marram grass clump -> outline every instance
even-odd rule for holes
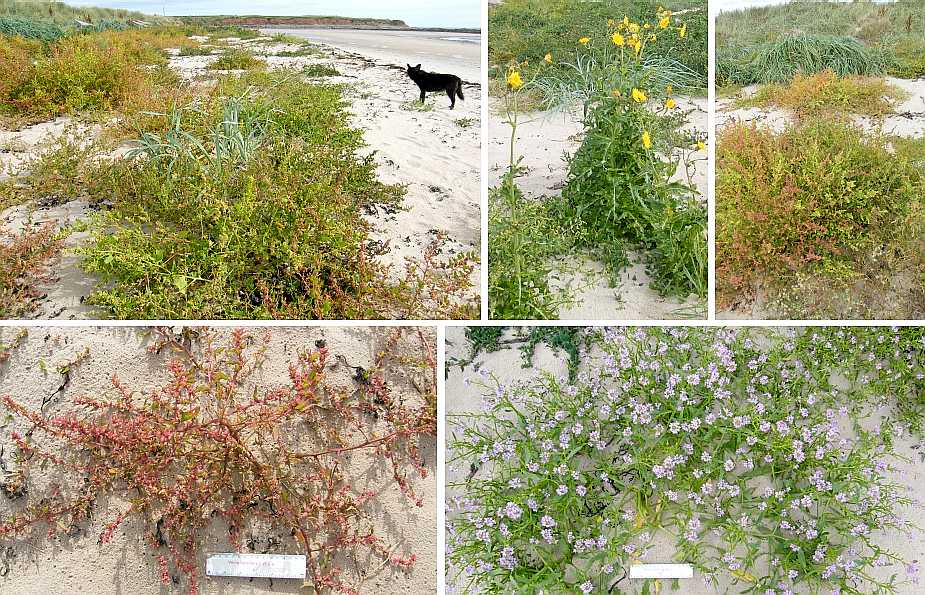
[[[828,70],[832,71],[840,77],[855,75],[879,75],[884,73],[891,62],[890,56],[883,50],[866,46],[853,37],[826,35],[785,35],[772,42],[747,48],[723,48],[717,52],[717,85],[747,85],[759,83],[787,83],[797,74],[810,75]]]

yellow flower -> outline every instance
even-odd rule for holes
[[[579,43],[586,45],[590,42],[590,38],[588,37],[583,37],[579,39]]]
[[[633,48],[637,56],[640,54],[642,46],[641,42],[637,39],[633,42]]]
[[[697,144],[697,148],[702,151],[705,150],[706,147],[704,142],[702,141],[698,141]]]
[[[643,147],[647,150],[651,148],[651,140],[649,132],[645,129],[641,137]]]
[[[623,46],[625,42],[624,38],[620,33],[616,32],[612,35],[612,40],[615,45],[619,46]]]
[[[670,24],[670,18],[666,16],[660,20],[658,25],[660,29],[666,29]]]
[[[676,103],[673,99],[669,97],[666,101],[665,103],[665,107],[670,110],[670,109],[674,109],[676,107]]]
[[[687,27],[686,23],[684,23],[679,30],[679,38],[684,38],[686,34]]]
[[[639,89],[634,87],[632,91],[632,99],[638,103],[646,102],[647,97],[643,91]]]
[[[615,26],[615,22],[614,19],[608,19],[608,26],[609,28],[613,28]]]
[[[673,91],[673,86],[670,84],[669,83],[666,87],[666,93],[669,97],[672,95]]]
[[[507,78],[508,85],[514,90],[521,88],[524,84],[523,80],[519,71],[513,69],[509,74]]]
[[[657,40],[657,36],[653,33],[648,36],[648,41],[654,42]]]
[[[641,30],[640,29],[639,25],[636,23],[631,23],[627,25],[628,29],[631,33],[637,33]]]
[[[651,25],[649,23],[645,23],[643,28],[647,30],[651,28]]]
[[[625,27],[629,27],[630,23],[628,17],[629,16],[624,16],[624,18],[622,22],[622,25]]]
[[[544,58],[544,61],[549,64],[552,64],[553,62],[552,54],[551,53],[547,53]]]

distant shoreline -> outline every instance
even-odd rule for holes
[[[211,16],[175,16],[183,22],[211,26],[236,26],[246,28],[261,29],[278,28],[345,29],[395,31],[462,33],[481,34],[481,28],[423,27],[410,27],[404,21],[396,19],[382,19],[321,16],[306,16],[215,15]]]
[[[431,32],[477,34],[481,34],[481,29],[457,28],[421,27],[401,27],[350,25],[318,25],[266,24],[241,24],[241,28],[268,29],[327,29],[336,30],[340,29],[349,30],[394,31],[421,32]]]

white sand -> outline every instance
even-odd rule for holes
[[[128,522],[117,530],[110,545],[96,545],[99,533],[123,501],[99,501],[93,521],[78,537],[47,540],[42,536],[14,543],[0,553],[0,570],[8,566],[8,573],[0,579],[0,593],[22,595],[122,593],[128,595],[169,592],[160,586],[157,564],[147,552],[142,523]],[[110,378],[114,372],[123,382],[139,391],[153,388],[166,378],[162,358],[145,352],[147,337],[133,328],[95,328],[67,329],[38,327],[30,329],[28,339],[6,364],[0,364],[0,394],[9,394],[28,407],[39,408],[43,398],[53,394],[62,382],[56,367],[72,360],[87,347],[91,355],[82,365],[74,366],[69,386],[46,411],[58,414],[70,408],[69,400],[83,394],[104,395],[111,389]],[[378,532],[404,556],[416,552],[417,562],[409,574],[385,569],[367,578],[361,590],[363,594],[386,593],[422,594],[434,592],[436,577],[436,524],[435,439],[422,452],[429,470],[428,478],[412,481],[425,503],[418,509],[394,488],[382,494],[376,514]],[[327,374],[334,385],[350,386],[349,370],[337,361],[336,354],[344,355],[351,365],[369,366],[387,330],[366,328],[310,328],[274,330],[265,367],[258,375],[258,384],[268,387],[288,384],[287,366],[301,349],[312,348],[316,340],[324,337],[332,353]],[[200,592],[228,595],[300,592],[301,580],[202,579]],[[358,487],[389,485],[391,475],[366,458],[356,457]],[[13,448],[8,439],[10,432],[28,430],[21,422],[5,424],[0,431],[3,461],[11,467]],[[395,369],[389,372],[388,382],[407,403],[419,399]],[[222,530],[211,531],[205,547],[207,553],[232,551]],[[0,343],[11,342],[18,329],[0,329]],[[266,534],[255,534],[259,554],[267,547]],[[10,509],[10,501],[0,493],[0,516]],[[371,562],[359,570],[365,574],[380,567]],[[282,546],[270,553],[301,553]],[[204,571],[204,556],[199,556],[199,567]]]
[[[529,368],[524,369],[522,355],[516,344],[492,353],[482,353],[469,365],[463,369],[449,364],[454,358],[464,360],[469,358],[469,344],[464,335],[465,327],[448,327],[446,333],[447,378],[446,383],[446,410],[448,415],[470,412],[480,410],[484,389],[473,383],[467,386],[465,379],[477,379],[479,369],[487,370],[505,385],[515,382],[530,382],[539,378],[544,371],[561,378],[567,375],[567,356],[563,353],[556,353],[544,344],[538,346]],[[897,462],[898,472],[897,481],[912,488],[911,496],[921,501],[925,499],[925,463],[921,462],[919,451],[913,449],[918,441],[902,438],[896,444],[898,454],[909,458],[910,462]],[[878,536],[877,540],[907,561],[925,559],[925,533],[918,531],[910,539],[907,535],[887,534]],[[662,581],[662,591],[683,593],[687,595],[715,595],[742,591],[743,585],[732,586],[727,582],[720,582],[719,589],[706,585],[699,574],[695,572],[694,579],[680,581],[678,590],[672,591],[670,581]],[[648,563],[676,563],[673,538],[656,531],[653,540],[655,547],[644,561]],[[448,483],[465,481],[470,470],[459,465],[447,466],[446,475]],[[921,507],[915,509],[907,509],[903,512],[920,526],[925,526],[925,519]],[[897,595],[917,595],[922,593],[921,585],[907,585],[896,588]],[[447,503],[451,503],[453,497],[462,495],[462,489],[447,487]],[[458,569],[449,568],[447,577],[448,585]],[[447,423],[447,442],[451,441],[452,426]],[[902,569],[891,567],[892,572],[898,572],[899,578],[903,577]],[[514,331],[509,330],[505,338],[513,337]],[[640,581],[635,584],[637,593],[641,585]],[[478,477],[485,478],[483,469]],[[624,581],[620,587],[628,588]],[[448,518],[453,512],[448,508]],[[583,362],[583,369],[590,364]]]
[[[880,119],[854,114],[851,121],[866,131],[910,138],[925,138],[925,79],[910,80],[884,77],[886,82],[903,90],[908,94],[908,98],[898,103],[893,112]],[[797,120],[790,110],[775,108],[735,108],[736,98],[750,96],[757,92],[759,85],[751,85],[742,88],[735,96],[717,99],[716,111],[717,133],[726,126],[741,122],[754,124],[780,133]],[[755,288],[756,297],[750,304],[738,305],[732,310],[717,311],[716,315],[719,320],[772,319],[782,316],[770,298],[768,288],[760,286]],[[895,295],[883,296],[884,303],[889,305],[883,311],[894,309],[901,312],[904,307],[904,292],[908,293],[911,281],[904,275],[895,275],[893,286],[896,291]]]
[[[663,297],[650,287],[652,279],[646,272],[642,254],[630,253],[632,266],[621,273],[621,284],[612,289],[603,275],[565,274],[552,281],[555,287],[567,286],[576,290],[575,303],[559,312],[560,320],[612,320],[706,318],[706,308],[693,296],[684,301]],[[567,159],[579,148],[582,138],[581,114],[540,112],[521,115],[516,142],[516,154],[523,157],[522,165],[527,171],[517,182],[525,197],[535,199],[560,194],[567,178],[568,168]],[[489,187],[498,186],[509,162],[510,128],[499,114],[500,102],[496,100],[491,103],[492,113],[489,123]],[[687,180],[683,165],[673,179],[693,184],[705,202],[708,188],[706,155],[702,152],[691,152],[689,157],[694,163],[691,180]],[[693,110],[686,128],[705,131],[707,127],[707,100],[703,98],[678,98],[679,110]],[[602,263],[583,262],[584,270],[603,271]]]

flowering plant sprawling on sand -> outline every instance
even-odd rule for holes
[[[904,560],[884,545],[883,535],[915,530],[902,514],[917,504],[900,480],[897,438],[911,432],[920,441],[925,381],[925,331],[915,328],[814,328],[786,331],[766,329],[618,328],[589,330],[576,381],[545,375],[537,381],[500,385],[485,371],[477,382],[487,390],[483,410],[450,419],[449,465],[458,466],[469,479],[449,486],[458,493],[448,509],[448,558],[456,586],[467,591],[534,593],[632,593],[635,585],[626,579],[629,565],[642,561],[691,563],[708,584],[761,594],[891,592],[906,581],[918,581],[916,561]]]

